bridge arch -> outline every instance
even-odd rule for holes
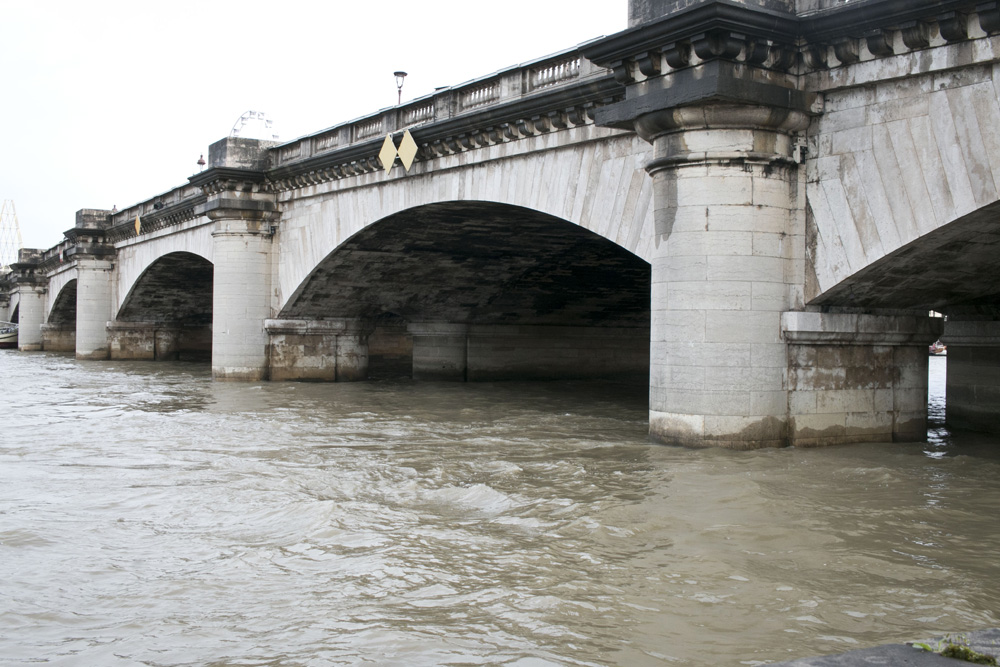
[[[399,336],[408,336],[412,344],[413,376],[438,379],[496,379],[598,376],[648,372],[650,265],[645,260],[599,234],[547,213],[513,205],[482,201],[447,201],[413,207],[394,213],[362,228],[322,259],[286,301],[278,320],[303,322],[344,321],[384,342],[397,353],[407,345]],[[391,344],[390,330],[396,332],[396,344]]]
[[[77,279],[71,279],[63,286],[51,303],[47,319],[48,324],[53,325],[75,325],[76,320],[77,302]]]
[[[1000,277],[995,270],[1000,234],[996,230],[996,221],[1000,215],[1000,202],[994,202],[944,224],[891,252],[841,281],[814,299],[811,305],[877,309],[908,309],[920,311],[936,311],[954,318],[1000,319]]]
[[[169,359],[188,358],[209,359],[211,355],[211,328],[213,308],[213,289],[214,265],[201,255],[186,251],[174,251],[161,256],[151,263],[138,277],[125,297],[110,327],[111,358]]]
[[[49,351],[75,352],[76,346],[77,302],[78,280],[74,278],[69,278],[68,274],[64,274],[65,281],[60,287],[58,283],[49,286],[58,288],[54,298],[49,301],[49,307],[45,324],[41,326],[42,348]]]

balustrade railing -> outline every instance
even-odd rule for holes
[[[305,137],[279,147],[272,154],[272,166],[277,167],[290,164],[328,151],[342,149],[352,144],[370,141],[388,133],[467,113],[477,113],[493,105],[503,104],[541,91],[574,84],[588,77],[599,77],[607,74],[607,70],[593,65],[573,49],[480,78],[458,86],[440,89],[429,96],[327,129],[310,137]]]

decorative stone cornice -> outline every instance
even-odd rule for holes
[[[203,193],[171,204],[161,204],[158,208],[155,201],[149,212],[141,215],[141,231],[137,234],[135,228],[135,216],[131,215],[131,211],[112,215],[109,219],[110,226],[106,232],[105,238],[108,243],[115,244],[130,238],[135,238],[168,227],[182,224],[195,219],[203,214],[203,208],[207,198]]]
[[[201,188],[206,196],[210,196],[225,192],[269,192],[271,188],[265,172],[229,167],[215,167],[188,178],[191,184]]]
[[[18,261],[10,264],[10,272],[7,278],[10,284],[18,287],[44,287],[48,283],[48,278],[41,266],[43,259],[43,250],[23,248],[18,251]]]
[[[440,121],[423,123],[408,129],[420,148],[414,161],[423,161],[593,123],[595,108],[622,99],[624,90],[608,73],[577,85],[563,85],[511,102],[485,106],[474,111]],[[382,134],[370,140],[352,144],[342,149],[327,152],[272,169],[267,174],[275,191],[284,191],[383,170],[376,155],[386,135]],[[397,144],[404,133],[401,129],[391,133]]]
[[[617,80],[626,85],[716,59],[722,59],[767,70],[799,75],[836,66],[852,64],[866,58],[883,58],[944,43],[963,42],[971,37],[970,26],[986,34],[1000,33],[1000,8],[997,1],[981,2],[966,0],[874,0],[846,3],[830,9],[803,16],[722,0],[715,0],[686,7],[655,21],[639,25],[583,47],[584,55],[598,64],[612,69]]]

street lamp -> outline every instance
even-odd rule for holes
[[[397,104],[401,104],[401,93],[404,82],[404,80],[407,75],[407,73],[403,71],[394,71],[395,82],[397,87],[398,93],[398,99]]]

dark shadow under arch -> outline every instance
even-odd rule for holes
[[[167,322],[181,325],[208,326],[212,321],[212,309],[214,265],[206,259],[189,252],[173,252],[159,258],[142,273],[123,302],[115,320],[122,322]]]
[[[47,322],[51,325],[60,325],[64,326],[75,325],[77,313],[77,279],[71,280],[62,288],[57,296],[49,313]]]
[[[368,338],[371,377],[387,373],[398,375],[402,364],[412,363],[413,376],[429,379],[547,379],[570,377],[648,376],[651,270],[647,262],[605,238],[573,223],[533,210],[498,203],[453,201],[416,207],[391,215],[364,228],[323,259],[287,302],[278,317],[289,320],[357,319],[368,323],[374,331]]]
[[[876,309],[898,309],[933,310],[948,315],[992,319],[1000,317],[1000,273],[996,269],[1000,251],[1000,202],[995,202],[966,215],[919,238],[876,261],[812,300],[810,305]]]
[[[536,211],[513,206],[481,202],[448,202],[412,208],[388,217],[361,230],[324,259],[289,300],[281,314],[281,318],[374,317],[389,311],[409,321],[429,320],[468,323],[603,326],[649,326],[650,264],[614,243],[573,223]]]

